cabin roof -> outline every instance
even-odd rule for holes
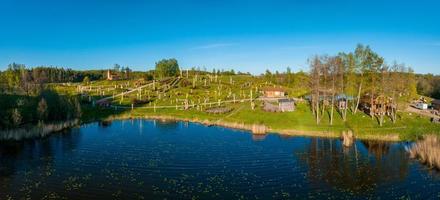
[[[266,91],[270,91],[277,92],[275,91],[282,92],[286,92],[286,90],[284,88],[280,87],[265,87],[261,90]]]
[[[343,93],[342,93],[340,94],[338,94],[335,98],[338,100],[351,100],[349,101],[354,100],[354,97]]]
[[[279,99],[278,102],[281,103],[292,103],[295,101],[292,99]]]

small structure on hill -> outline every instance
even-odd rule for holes
[[[433,100],[431,104],[432,104],[433,109],[438,110],[440,110],[440,100]]]
[[[370,95],[365,95],[361,100],[361,105],[365,112],[370,114],[370,116],[372,116],[391,115],[391,113],[395,113],[397,109],[397,105],[396,104],[391,97],[388,97],[383,95],[375,96],[372,100]]]
[[[276,101],[264,101],[263,110],[269,112],[293,112],[295,109],[295,105],[294,101],[295,100],[283,98],[285,99],[280,99]]]
[[[417,102],[415,105],[416,108],[421,110],[425,110],[428,109],[428,104],[420,101],[421,102]]]
[[[110,107],[111,105],[110,101],[106,99],[105,100],[99,101],[97,103],[98,106],[103,107]]]
[[[107,70],[107,80],[119,80],[120,78],[118,74],[114,73],[110,70]]]
[[[348,109],[348,103],[349,101],[353,101],[354,99],[354,97],[344,94],[339,94],[334,98],[336,98],[338,109],[342,110],[347,109]]]
[[[264,97],[269,98],[278,98],[285,97],[286,93],[286,90],[280,87],[266,87],[262,90]]]
[[[295,105],[294,100],[290,99],[279,99],[278,102],[279,106],[279,110],[282,112],[293,112],[295,109]]]

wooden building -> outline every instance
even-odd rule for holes
[[[286,90],[280,87],[267,87],[262,89],[264,97],[269,98],[280,98],[285,97],[286,93]]]
[[[389,97],[381,95],[373,97],[372,101],[371,102],[371,97],[370,95],[366,95],[361,98],[361,109],[365,112],[370,114],[371,116],[376,115],[389,115],[392,113],[397,111],[397,106],[396,104],[391,97]]]
[[[120,79],[119,75],[116,75],[118,74],[112,72],[111,70],[107,70],[107,80],[118,80]]]

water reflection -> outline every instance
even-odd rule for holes
[[[15,142],[6,142],[4,141],[0,143],[0,157],[1,161],[0,168],[0,177],[6,177],[14,175],[15,170],[24,167],[44,167],[52,164],[53,159],[56,153],[64,154],[70,152],[76,148],[81,139],[80,132],[77,128],[72,130],[67,130],[63,132],[52,135],[50,138],[46,138],[34,140],[27,140]]]
[[[112,122],[113,121],[107,120],[102,120],[104,121],[99,121],[98,124],[99,126],[104,128],[110,126],[111,126]]]
[[[165,133],[169,133],[174,131],[172,130],[175,130],[179,128],[179,123],[175,122],[177,121],[165,120],[154,120],[155,129],[156,127],[160,132]],[[183,124],[185,123],[183,122],[182,122]]]
[[[252,140],[255,141],[264,141],[267,135],[265,134],[252,134]]]
[[[357,142],[350,148],[343,147],[340,140],[320,138],[311,138],[305,149],[299,149],[294,152],[299,159],[308,169],[307,177],[313,185],[318,186],[324,182],[329,186],[341,191],[348,191],[356,193],[368,193],[380,186],[383,183],[390,180],[403,180],[408,174],[409,159],[404,150],[402,145],[397,143],[395,144],[371,141],[361,142]]]
[[[180,199],[184,198],[225,199],[253,198],[268,199],[301,199],[313,197],[320,199],[337,198],[367,198],[382,197],[386,199],[393,199],[402,196],[420,198],[429,198],[440,194],[440,182],[416,162],[411,162],[405,152],[402,143],[390,143],[374,141],[357,141],[351,148],[344,148],[338,139],[298,137],[286,137],[273,134],[263,135],[251,135],[247,132],[213,126],[207,127],[197,124],[169,121],[125,120],[105,124],[99,123],[88,124],[61,134],[55,134],[48,138],[18,142],[0,142],[0,199],[6,199],[10,195],[17,199],[41,199],[51,195],[62,198],[75,199],[140,199],[147,197],[154,199]]]
[[[389,151],[392,144],[392,143],[385,141],[365,140],[367,141],[362,141],[362,144],[368,149],[368,153],[373,155],[377,158],[375,159],[382,159],[383,156],[388,154]]]

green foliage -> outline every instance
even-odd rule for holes
[[[83,83],[87,85],[90,83],[90,79],[87,75],[85,78],[84,76]]]
[[[416,89],[417,89],[417,93],[422,95],[427,96],[438,99],[440,99],[440,75],[427,74],[425,75],[416,75],[417,84]]]
[[[177,60],[173,58],[171,59],[164,59],[156,63],[156,67],[155,69],[157,74],[159,78],[162,78],[174,76],[178,75],[180,72],[179,66]]]
[[[24,125],[28,125],[35,124],[39,121],[50,122],[77,119],[81,117],[81,107],[76,96],[70,96],[60,95],[56,92],[52,90],[43,90],[38,96],[18,95],[14,95],[0,94],[0,129],[6,129],[15,128]]]
[[[39,120],[44,121],[47,119],[48,115],[48,106],[46,100],[43,98],[42,97],[38,104],[37,111],[38,117],[39,115]]]

